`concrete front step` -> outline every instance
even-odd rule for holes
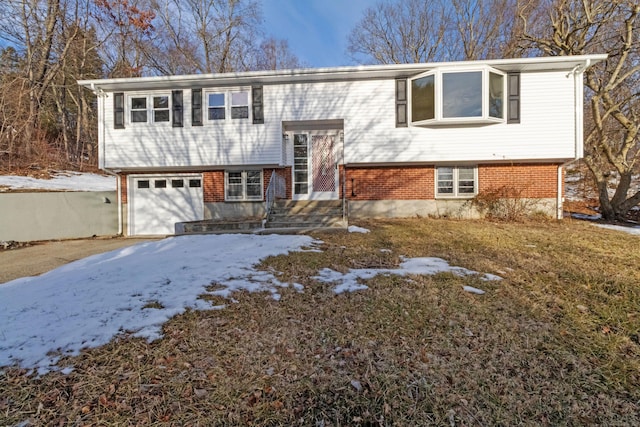
[[[289,214],[308,213],[331,214],[338,211],[342,216],[342,202],[338,201],[277,201],[272,208],[272,213],[285,213]]]
[[[263,222],[259,219],[250,219],[246,220],[208,220],[188,222],[176,223],[175,232],[176,235],[189,234],[223,233],[228,232],[252,232],[263,227]]]
[[[343,218],[338,219],[334,218],[329,219],[315,220],[307,221],[298,219],[294,220],[287,220],[269,221],[265,224],[265,228],[290,228],[288,227],[297,228],[315,228],[330,227],[345,228],[347,227],[346,222],[341,219]]]
[[[346,228],[346,222],[343,217],[342,201],[284,201],[280,200],[275,203],[264,227],[271,229],[276,228],[312,228],[317,227],[342,228]]]
[[[294,216],[307,217],[342,217],[342,209],[328,208],[317,209],[319,210],[309,211],[290,211],[282,209],[272,210],[270,213],[270,218],[279,217],[290,217]]]

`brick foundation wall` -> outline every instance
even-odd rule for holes
[[[481,192],[505,186],[521,190],[520,196],[528,198],[555,198],[557,191],[557,172],[558,164],[510,164],[508,165],[496,164],[478,166],[478,174],[479,192]]]
[[[349,200],[433,200],[435,196],[435,166],[408,166],[406,167],[369,167],[347,168],[346,175],[346,195]],[[557,164],[480,164],[478,168],[478,186],[480,192],[505,186],[519,189],[521,197],[534,198],[555,198],[557,189]]]
[[[348,200],[425,200],[434,199],[435,184],[434,179],[434,166],[407,166],[404,167],[346,168],[346,195]]]
[[[435,200],[435,166],[406,166],[404,167],[350,167],[346,169],[346,199],[357,201],[376,200]],[[480,192],[505,186],[521,190],[520,196],[531,198],[556,198],[558,164],[482,164],[478,168],[478,184]],[[225,202],[224,183],[224,170],[203,172],[203,190],[205,203]],[[286,180],[286,199],[292,199],[292,167],[275,169],[277,173]],[[127,203],[127,175],[120,175],[122,203]],[[273,169],[263,169],[263,189],[265,194]],[[339,190],[342,197],[345,168],[340,166]]]

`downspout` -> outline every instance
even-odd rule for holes
[[[341,152],[343,170],[342,179],[342,201],[343,209],[342,207],[343,220],[343,224],[348,225],[348,217],[347,210],[348,208],[346,194],[346,186],[347,172],[345,158],[345,147],[344,126],[340,137],[342,147],[341,148],[342,154]]]
[[[90,84],[91,89],[100,101],[98,105],[98,139],[99,137],[98,145],[99,159],[105,159],[105,125],[104,121],[105,113],[105,108],[104,101],[106,96],[103,90],[99,88],[96,88],[95,83]],[[123,226],[122,205],[121,179],[118,174],[102,165],[102,170],[107,174],[115,177],[116,181],[117,201],[118,223],[118,235],[123,235]],[[100,140],[102,140],[102,144],[100,144]]]
[[[111,170],[103,167],[103,171],[109,175],[116,177],[117,189],[117,200],[118,222],[118,235],[123,235],[122,209],[122,203],[121,182],[121,178],[118,174]]]
[[[557,172],[557,186],[556,215],[557,219],[563,219],[563,197],[562,193],[563,181],[563,167],[564,167],[582,158],[583,150],[583,95],[577,88],[582,86],[578,78],[582,79],[582,74],[591,64],[591,59],[587,58],[583,65],[577,65],[567,74],[567,78],[572,75],[574,80],[574,159],[570,160],[559,165]]]

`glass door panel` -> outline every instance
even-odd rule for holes
[[[293,179],[294,195],[306,195],[309,191],[309,183],[308,185],[309,178],[308,161],[309,155],[308,138],[308,134],[294,134],[294,143],[293,148],[294,154]]]

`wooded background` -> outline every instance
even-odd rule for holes
[[[0,172],[53,167],[86,170],[97,166],[97,131],[95,95],[76,84],[83,79],[297,68],[304,66],[285,40],[274,39],[264,25],[259,0],[3,0],[0,4]],[[640,203],[640,191],[629,190],[638,178],[640,158],[640,40],[640,5],[634,0],[389,0],[376,3],[367,9],[348,37],[348,52],[355,63],[403,63],[599,53],[608,53],[610,59],[586,71],[585,114],[585,160],[599,193],[601,211],[606,219],[621,219],[630,208]]]

